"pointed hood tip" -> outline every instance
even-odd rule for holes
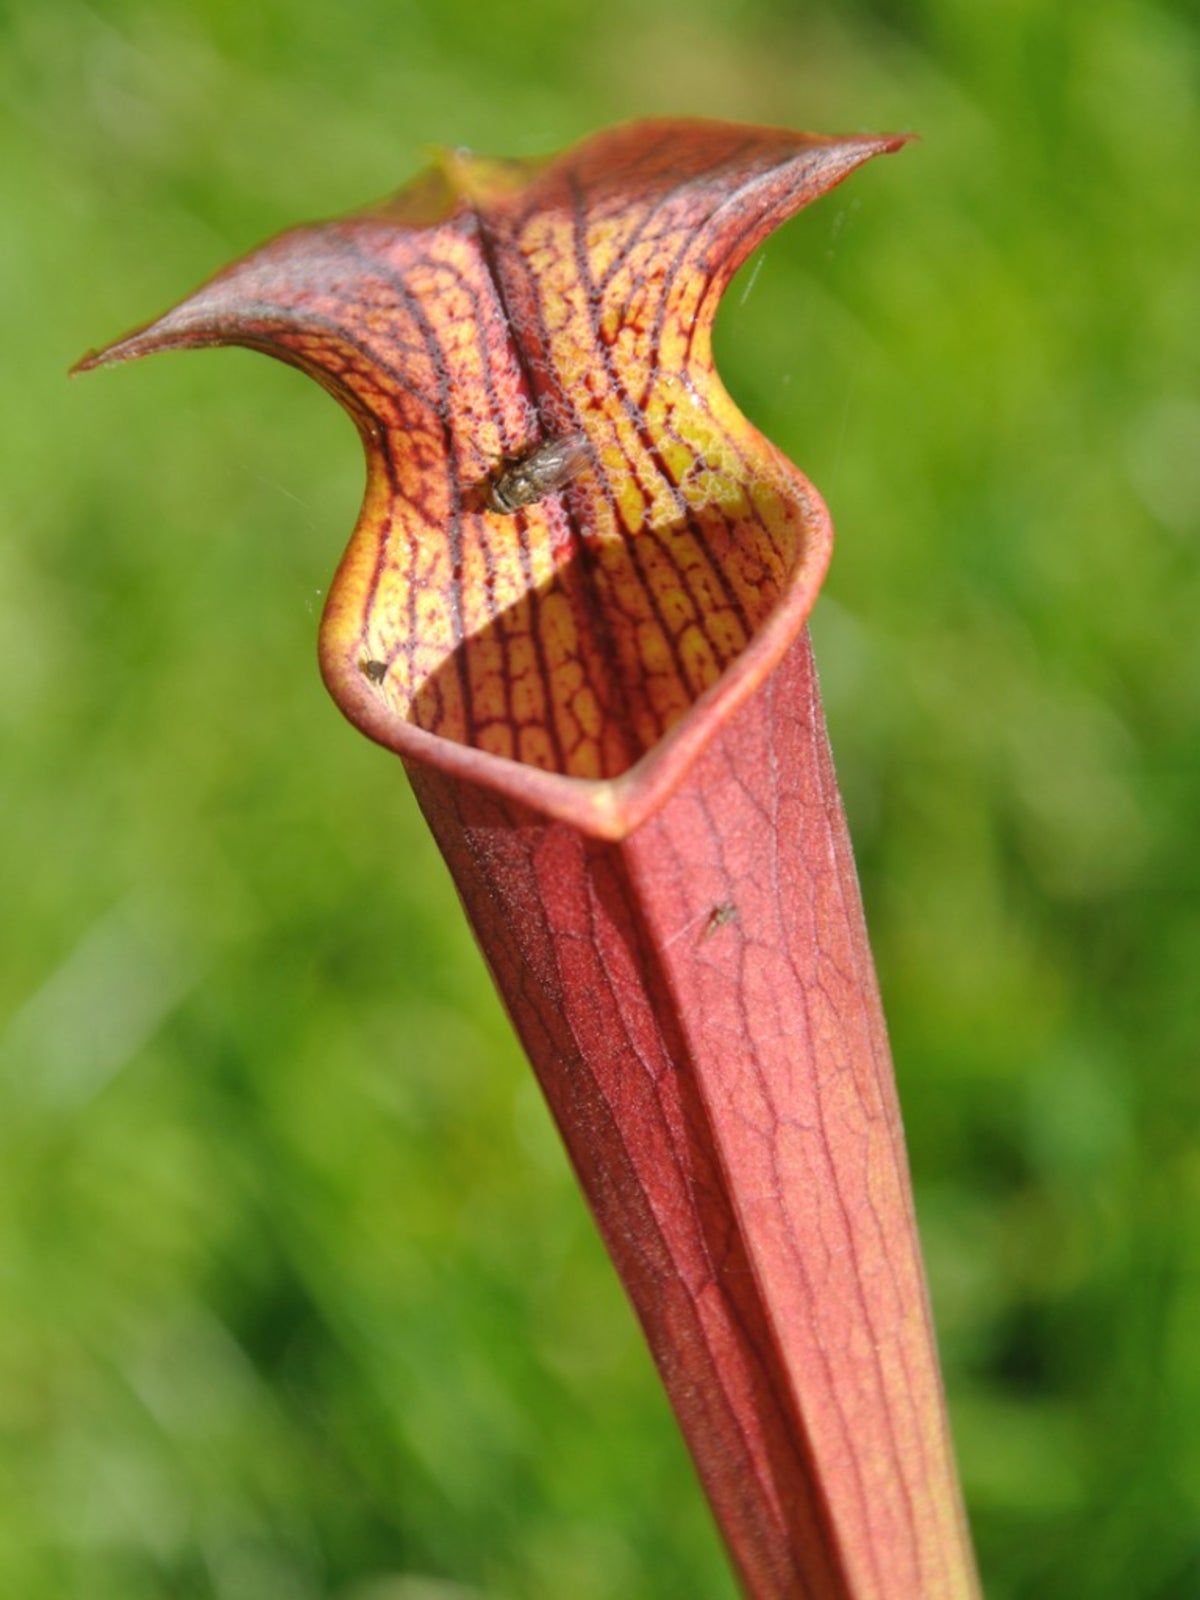
[[[920,142],[921,134],[911,131],[895,131],[879,132],[858,131],[839,135],[817,136],[821,144],[859,150],[864,159],[883,154],[894,154],[912,142]]]
[[[133,359],[142,352],[128,348],[133,342],[134,335],[117,340],[106,346],[90,349],[68,368],[67,377],[73,378],[105,366],[114,365]]]
[[[153,336],[161,325],[161,321],[137,329],[101,347],[89,349],[68,369],[68,377],[75,377],[101,367],[114,365],[133,360],[159,347]]]
[[[121,364],[164,351],[193,348],[209,343],[232,342],[221,340],[219,321],[202,306],[198,292],[157,318],[98,348],[89,350],[69,369],[68,376],[72,377],[103,367]]]

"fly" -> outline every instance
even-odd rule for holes
[[[511,514],[561,489],[581,471],[588,461],[587,439],[583,433],[577,432],[548,440],[518,459],[507,463],[488,488],[487,503],[492,510],[505,514]]]

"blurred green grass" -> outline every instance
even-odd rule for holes
[[[65,366],[277,228],[385,194],[416,169],[429,140],[512,154],[551,150],[610,120],[652,112],[704,113],[827,130],[917,128],[924,143],[866,171],[772,240],[731,289],[717,333],[721,368],[736,397],[827,494],[840,540],[814,630],[895,1047],[958,1447],[989,1596],[1200,1596],[1200,1164],[1196,1136],[1200,915],[1200,449],[1197,33],[1185,4],[743,3],[472,4],[61,0],[0,12],[0,298],[4,319],[0,629],[6,907],[0,991],[0,1593],[28,1600],[396,1600],[728,1596],[732,1586],[654,1377],[396,764],[340,722],[312,664],[319,599],[357,508],[362,464],[352,428],[296,374],[240,352],[175,358],[66,385]]]

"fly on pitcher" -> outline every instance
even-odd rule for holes
[[[517,460],[509,462],[491,483],[487,495],[487,503],[492,510],[506,514],[511,514],[560,490],[586,466],[589,456],[586,437],[581,431],[548,440]]]

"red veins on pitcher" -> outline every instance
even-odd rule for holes
[[[830,557],[829,516],[811,484],[736,409],[714,372],[710,332],[720,296],[739,265],[776,225],[902,138],[820,136],[695,120],[621,126],[550,159],[505,161],[452,151],[391,199],[351,215],[290,230],[226,269],[164,317],[80,363],[82,369],[159,350],[231,343],[259,349],[309,372],[349,410],[365,443],[368,487],[321,622],[320,665],[335,701],[357,726],[402,757],[647,1337],[743,1583],[752,1595],[945,1600],[977,1593],[948,1438],[886,1038],[804,625]]]

